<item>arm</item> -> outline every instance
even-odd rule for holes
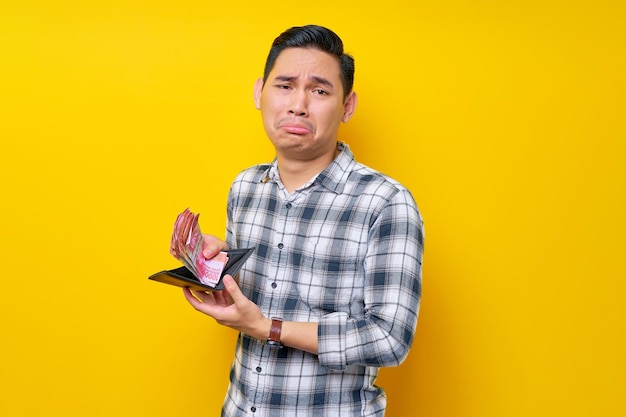
[[[332,369],[341,370],[350,365],[376,366],[378,367],[399,365],[407,356],[412,343],[418,316],[421,293],[421,267],[423,248],[423,223],[411,195],[405,190],[401,190],[388,201],[370,228],[365,259],[363,264],[365,277],[364,298],[365,311],[363,315],[352,317],[342,312],[331,313],[322,317],[319,323],[319,360],[322,365]]]
[[[234,279],[227,274],[223,280],[225,287],[224,291],[202,292],[194,292],[184,287],[184,293],[187,300],[195,309],[215,319],[218,323],[232,328],[262,341],[267,340],[270,331],[271,319],[265,317],[257,305],[252,302],[243,295]],[[317,334],[318,328],[317,323],[291,322],[283,322],[281,340],[284,345],[316,354],[317,350]]]
[[[343,369],[347,366],[355,364],[367,366],[392,366],[401,363],[408,353],[416,327],[421,291],[421,266],[423,247],[423,224],[416,206],[410,194],[405,190],[399,192],[387,202],[370,229],[367,254],[363,264],[365,277],[364,297],[365,313],[357,317],[350,317],[345,313],[337,312],[324,315],[317,323],[283,322],[282,344],[318,355],[322,365],[332,369]],[[261,341],[268,339],[271,320],[263,315],[259,307],[243,295],[232,277],[225,277],[226,291],[194,294],[185,289],[187,300],[199,311],[212,317],[219,323],[230,327]],[[232,241],[232,231],[227,229],[227,235]],[[229,225],[232,220],[229,212]]]
[[[185,288],[184,293],[187,300],[195,309],[213,318],[219,323],[240,331],[254,338],[264,341],[268,338],[272,319],[265,317],[257,306],[244,296],[233,278],[227,275],[224,279],[225,291],[203,292],[193,292]],[[282,329],[281,342],[286,346],[306,351],[310,353],[317,354],[318,327],[317,323],[292,322],[284,321]],[[203,255],[208,259],[212,258],[222,250],[228,249],[227,243],[212,235],[204,234],[203,239]]]

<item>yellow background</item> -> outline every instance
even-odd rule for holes
[[[0,6],[1,265],[0,314],[0,416],[217,416],[226,387],[235,334],[192,310],[179,289],[147,280],[150,273],[179,266],[167,251],[174,217],[187,206],[199,213],[203,231],[223,235],[227,189],[235,174],[251,164],[269,161],[273,156],[252,101],[252,88],[274,37],[289,26],[311,23],[326,25],[338,32],[357,61],[356,89],[360,96],[358,112],[340,133],[359,159],[405,183],[413,192],[425,219],[427,230],[422,311],[413,350],[403,366],[383,370],[379,382],[388,391],[388,416],[623,416],[626,412],[623,397],[626,385],[624,284],[626,144],[626,15],[623,1],[500,1],[472,0],[356,2],[202,1],[59,0],[54,2],[3,1]]]

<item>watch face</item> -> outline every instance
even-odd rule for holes
[[[266,343],[268,345],[272,347],[282,348],[282,344],[279,342],[271,340],[267,340]]]

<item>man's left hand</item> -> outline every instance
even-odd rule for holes
[[[223,279],[225,289],[221,291],[202,292],[192,291],[187,288],[183,289],[187,301],[197,310],[215,319],[218,323],[232,328],[260,340],[266,340],[269,334],[269,330],[271,325],[271,320],[265,317],[258,306],[248,299],[241,291],[232,276],[226,274]]]

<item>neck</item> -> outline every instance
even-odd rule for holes
[[[335,158],[337,151],[321,158],[311,161],[306,161],[294,160],[282,157],[278,154],[277,159],[281,181],[289,193],[290,193],[304,185],[314,176],[325,169],[333,160]]]

